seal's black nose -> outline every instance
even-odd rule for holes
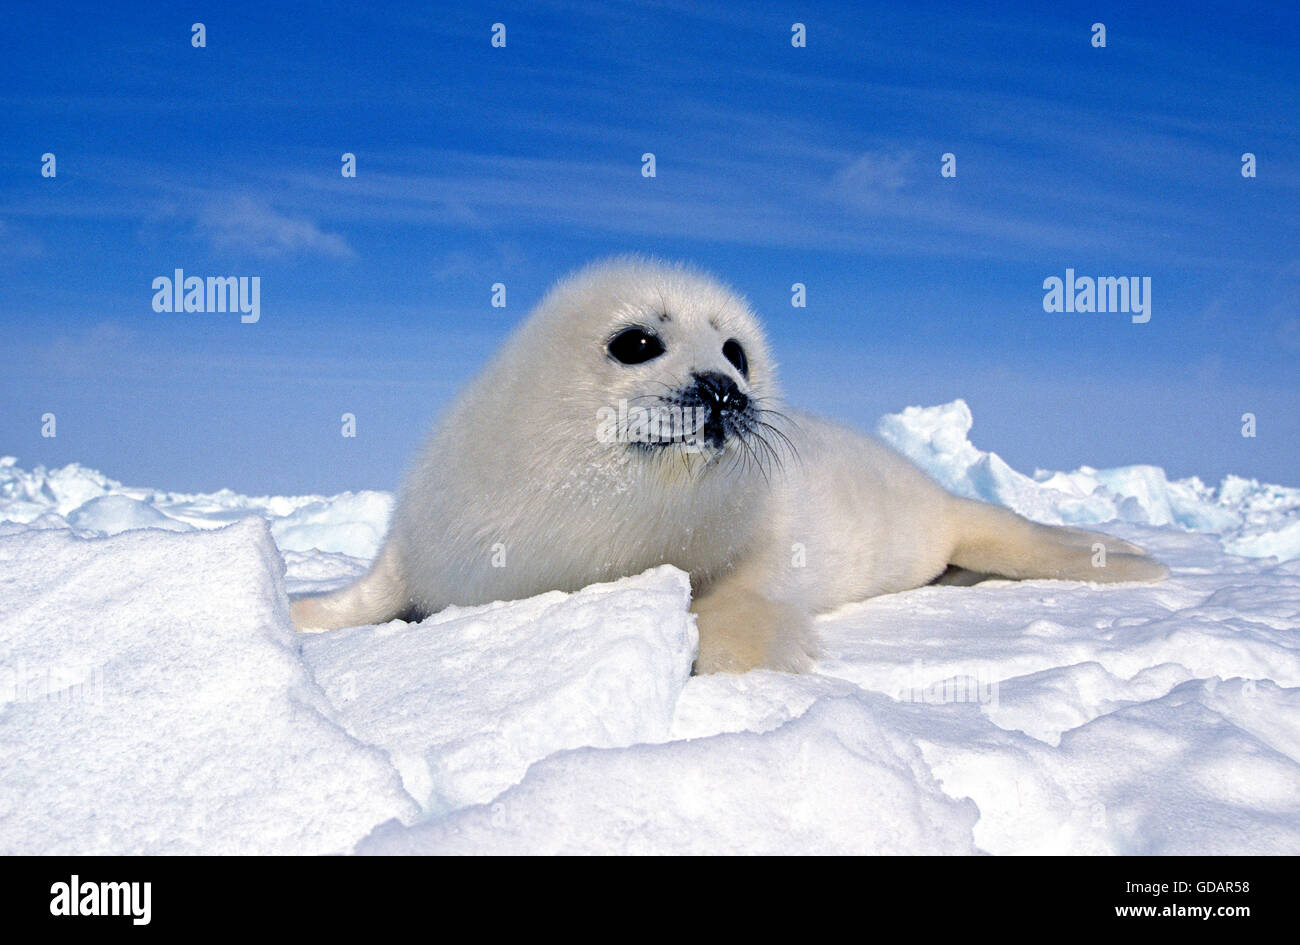
[[[708,372],[694,375],[696,393],[702,403],[715,413],[739,413],[747,407],[748,399],[731,378],[716,372]]]

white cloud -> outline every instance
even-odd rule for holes
[[[862,154],[835,174],[835,182],[845,197],[853,204],[870,209],[896,196],[908,183],[909,174],[915,163],[911,153],[883,151],[870,151]]]
[[[309,219],[290,217],[273,209],[263,201],[247,195],[220,197],[209,202],[197,215],[196,228],[216,249],[239,251],[262,257],[274,257],[298,253],[319,254],[339,258],[352,257],[356,254],[341,235],[326,232]]]

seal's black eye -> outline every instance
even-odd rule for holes
[[[621,332],[610,341],[607,347],[609,354],[623,364],[640,364],[653,359],[664,353],[665,349],[660,339],[638,328],[630,328]]]
[[[748,378],[748,362],[743,347],[734,339],[729,339],[723,346],[722,350],[725,357],[739,372],[744,378]]]

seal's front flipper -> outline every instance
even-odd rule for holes
[[[402,617],[410,611],[410,600],[398,566],[396,553],[386,544],[368,573],[352,584],[340,590],[322,595],[307,596],[293,600],[289,609],[295,630],[329,630],[352,626],[375,624]]]
[[[799,605],[767,598],[761,589],[732,576],[725,577],[692,603],[699,635],[699,649],[693,672],[700,675],[715,673],[742,673],[759,668],[795,673],[806,672],[811,668],[816,651],[811,615]]]

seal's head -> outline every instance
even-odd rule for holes
[[[588,418],[591,434],[607,456],[631,456],[634,462],[658,464],[669,458],[673,467],[697,474],[716,469],[757,469],[767,476],[781,462],[784,444],[774,368],[761,327],[744,299],[720,282],[685,267],[633,257],[622,257],[587,267],[556,286],[538,308],[538,337],[563,340],[565,385],[553,395],[565,402],[563,414]]]

